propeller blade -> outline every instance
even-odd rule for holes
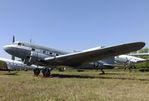
[[[15,36],[13,36],[12,44],[13,43],[15,42]]]
[[[12,56],[12,60],[15,60],[15,56]]]
[[[15,41],[15,36],[13,35],[12,43],[16,42]],[[15,60],[15,56],[12,56],[12,60]]]
[[[30,43],[32,43],[32,39],[30,39]]]

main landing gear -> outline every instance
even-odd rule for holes
[[[100,68],[100,70],[102,73],[100,74],[105,74],[104,70],[102,69],[104,68]]]
[[[40,72],[40,69],[38,68],[37,68],[33,69],[33,71],[35,76],[39,76]]]
[[[96,64],[95,62],[95,67],[101,71],[103,73],[99,73],[99,76],[101,74],[105,74],[105,73],[103,69],[104,69],[104,67],[103,63],[97,62]]]
[[[51,74],[52,69],[50,68],[42,68],[44,69],[35,68],[33,71],[35,76],[39,76],[40,72],[41,71],[42,71],[43,77],[49,77]]]
[[[51,74],[52,69],[50,68],[51,69],[47,68],[44,68],[42,71],[43,77],[49,77]]]

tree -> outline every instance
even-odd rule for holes
[[[140,50],[139,49],[138,53],[148,53],[149,51],[149,49],[148,48],[144,48]]]

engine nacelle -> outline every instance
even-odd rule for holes
[[[33,51],[31,51],[31,53],[28,59],[24,60],[28,63],[26,64],[31,64],[29,65],[34,64],[39,64],[42,60],[43,62],[45,58],[50,56],[44,54]]]

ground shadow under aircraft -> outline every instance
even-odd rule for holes
[[[4,73],[4,75],[13,75],[17,76],[19,74],[16,72],[12,73]]]
[[[93,76],[87,75],[82,75],[72,74],[74,75],[68,74],[53,74],[48,78],[71,78],[86,79],[111,79],[115,80],[113,79],[117,80],[115,79],[120,80],[132,80],[145,81],[149,81],[149,79],[140,78],[136,78],[130,77],[131,78],[127,77],[119,77],[115,76],[117,77],[112,77],[112,75],[123,75],[124,74],[125,76],[125,73],[105,73],[107,74],[102,74],[95,76],[97,75]],[[9,73],[5,73],[2,75],[9,75],[12,76],[10,75],[16,76],[20,75],[16,72],[11,72]],[[42,75],[38,76],[43,78],[43,76]]]
[[[99,79],[97,78],[102,79],[113,79],[126,80],[134,80],[145,81],[149,81],[149,79],[133,78],[123,77],[117,77],[103,76],[106,75],[110,75],[108,74],[107,74],[96,76],[80,75],[74,75],[60,74],[52,74],[50,78],[74,78],[87,79]],[[112,75],[117,75],[114,73],[112,73]]]

